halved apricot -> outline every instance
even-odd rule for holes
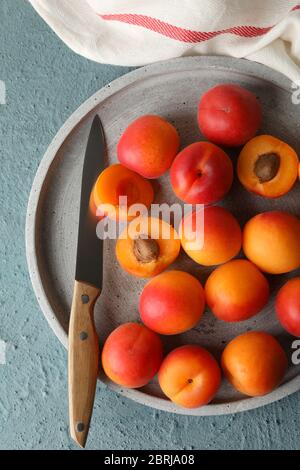
[[[139,204],[144,205],[147,209],[151,204],[154,197],[154,192],[151,183],[138,174],[120,164],[115,164],[108,167],[99,175],[92,192],[92,198],[99,215],[103,214],[113,219],[124,220],[131,220],[137,215],[134,210],[134,205]],[[125,201],[119,198],[127,198]]]
[[[125,229],[121,234],[116,245],[116,256],[118,261],[125,271],[138,277],[148,278],[157,275],[169,266],[178,256],[180,249],[180,241],[178,235],[172,226],[160,219],[152,217],[146,217],[142,216],[134,219]]]
[[[286,143],[270,135],[261,135],[255,137],[246,143],[239,156],[237,166],[237,172],[239,180],[247,190],[265,197],[272,198],[277,198],[287,193],[292,187],[297,180],[299,160],[295,151]]]

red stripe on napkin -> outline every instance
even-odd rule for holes
[[[110,21],[117,21],[142,27],[158,33],[168,37],[182,42],[195,43],[206,41],[222,34],[233,34],[237,36],[249,38],[258,37],[263,35],[270,31],[275,25],[267,27],[257,27],[252,25],[236,26],[217,31],[203,32],[191,30],[172,25],[161,20],[144,15],[134,14],[103,14],[105,15],[98,14],[102,19]],[[300,4],[292,8],[291,11],[294,11],[300,9]]]

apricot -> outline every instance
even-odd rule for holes
[[[108,337],[105,342],[102,352],[102,364],[105,374],[114,382],[122,386],[130,388],[136,388],[144,386],[155,376],[159,369],[163,355],[163,350],[161,341],[158,335],[141,324],[130,322],[122,325],[115,329]]]
[[[243,234],[243,249],[247,258],[255,264],[263,271],[273,274],[282,274],[294,270],[300,266],[300,222],[298,218],[286,212],[278,211],[269,211],[255,216],[246,223]]]
[[[254,264],[246,260],[240,259],[236,259],[228,262],[220,266],[211,273],[206,282],[205,287],[206,300],[209,307],[216,316],[220,319],[229,322],[235,322],[245,320],[255,315],[265,306],[268,301],[269,295],[269,285],[267,280]]]
[[[119,263],[125,271],[133,275],[146,278],[154,276],[158,274],[168,267],[177,257],[180,251],[180,239],[173,227],[166,222],[160,219],[152,217],[150,218],[143,216],[135,219],[129,224],[121,234],[116,245],[116,256]]]
[[[131,123],[124,132],[120,139],[117,149],[118,159],[123,165],[147,178],[157,178],[167,171],[170,167],[173,160],[179,149],[179,136],[174,126],[160,116],[154,115],[146,115],[140,117]]]
[[[182,271],[177,271],[173,270],[161,274],[155,277],[147,283],[142,292],[139,303],[139,309],[141,318],[144,324],[152,330],[158,333],[167,335],[178,334],[187,331],[196,325],[200,319],[203,313],[205,305],[204,291],[199,281],[192,275]]]
[[[210,402],[216,394],[221,382],[221,372],[218,363],[210,353],[205,349],[199,346],[193,345],[185,345],[177,348],[169,353],[163,361],[159,370],[158,377],[160,386],[165,395],[172,401],[178,405],[188,408],[197,408]]]
[[[288,365],[287,357],[283,349],[277,340],[269,334],[261,331],[251,331],[242,334],[233,339],[225,348],[222,354],[221,362],[224,373],[229,382],[239,391],[244,394],[251,396],[261,396],[269,393],[278,386],[282,380]]]
[[[297,154],[288,144],[270,135],[260,135],[250,140],[243,148],[239,156],[237,166],[237,172],[239,180],[247,190],[265,197],[272,198],[276,198],[282,196],[290,190],[297,180],[299,163]]]
[[[286,282],[277,293],[275,305],[277,316],[281,324],[286,331],[295,336],[300,337],[300,277],[296,277]]]
[[[210,204],[222,199],[229,190],[232,184],[233,178],[233,168],[232,163],[228,155],[221,149],[215,145],[209,142],[196,142],[183,149],[175,158],[171,166],[170,175],[172,187],[177,197],[187,203],[194,204]]]
[[[208,90],[201,98],[198,107],[198,121],[199,127],[204,136],[209,140],[220,145],[231,146],[239,146],[244,144],[255,135],[260,125],[262,113],[260,104],[254,93],[238,85],[232,84],[220,84]]]
[[[99,175],[92,192],[92,196],[95,207],[100,215],[103,214],[113,219],[130,220],[134,218],[137,214],[129,215],[128,210],[135,204],[143,204],[147,209],[151,204],[154,197],[154,193],[151,183],[139,175],[120,164],[115,164],[108,167]],[[128,198],[125,205],[120,198]]]
[[[198,211],[191,212],[182,219],[179,229],[182,246],[188,256],[198,263],[207,266],[217,265],[228,261],[240,252],[242,241],[241,229],[235,217],[227,210],[218,206],[211,206]]]

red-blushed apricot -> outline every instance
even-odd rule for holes
[[[209,142],[196,142],[183,149],[175,158],[171,166],[170,175],[172,187],[177,197],[187,203],[194,204],[210,204],[222,199],[229,190],[232,184],[233,178],[233,168],[231,160],[227,154],[220,148]]]
[[[121,234],[116,245],[116,256],[119,263],[125,271],[133,275],[146,278],[154,276],[160,273],[170,265],[178,257],[180,250],[180,239],[173,227],[166,222],[160,219],[152,217],[138,217],[131,222],[124,230]]]
[[[137,214],[131,215],[128,213],[128,209],[135,204],[143,204],[147,209],[153,201],[154,195],[153,189],[151,183],[138,174],[119,164],[115,164],[108,167],[99,175],[92,192],[92,196],[95,207],[100,215],[103,214],[113,219],[130,220],[134,218]],[[127,197],[127,204],[123,204],[119,197]]]
[[[219,319],[229,322],[235,322],[245,320],[257,314],[267,304],[269,297],[269,285],[267,280],[254,264],[244,259],[236,259],[228,262],[220,266],[213,271],[208,278],[205,285],[205,292],[207,304],[212,311]]]
[[[300,337],[300,277],[296,277],[286,282],[277,293],[275,305],[277,316],[281,324],[286,331],[295,336]]]
[[[269,211],[257,215],[250,219],[245,225],[243,233],[243,249],[246,257],[256,265],[263,271],[273,274],[282,274],[294,270],[300,266],[300,222],[298,218],[286,212],[278,211]]]
[[[239,156],[237,166],[237,172],[239,180],[247,190],[265,197],[274,198],[280,197],[289,191],[295,183],[297,179],[299,162],[296,152],[286,143],[270,135],[261,135],[253,138],[244,146]]]
[[[179,149],[179,136],[174,126],[160,116],[154,115],[146,115],[140,117],[131,123],[124,132],[118,144],[117,151],[119,161],[125,166],[138,173],[146,178],[157,178],[167,171],[170,167],[173,160]]]
[[[105,342],[102,352],[102,364],[105,374],[114,382],[128,388],[136,388],[144,386],[155,376],[159,369],[163,355],[163,350],[161,341],[158,335],[141,324],[130,322],[122,325],[115,329],[108,337]]]
[[[178,405],[188,408],[195,408],[209,403],[213,398],[217,392],[221,381],[221,373],[219,365],[213,356],[205,349],[196,345],[187,345],[176,348],[167,355],[163,361],[159,370],[158,377],[160,386],[165,395],[172,401]]]
[[[224,373],[229,382],[239,391],[244,394],[251,396],[261,396],[269,393],[277,387],[283,379],[288,363],[286,355],[283,349],[277,340],[269,334],[261,331],[251,331],[242,334],[233,339],[225,348],[222,354],[221,362]]]
[[[167,335],[178,334],[187,331],[196,325],[200,319],[203,313],[205,305],[204,291],[201,284],[195,277],[188,273],[181,271],[174,270],[165,272],[155,277],[148,282],[144,288],[140,297],[139,306],[139,310],[142,321],[149,328],[158,333]]]
[[[198,211],[191,212],[182,219],[179,229],[179,234],[181,238],[181,244],[188,256],[198,263],[207,266],[218,265],[226,262],[237,255],[241,248],[242,240],[241,229],[235,217],[227,210],[218,206],[211,206]]]
[[[232,146],[239,146],[244,144],[256,134],[261,122],[261,107],[259,101],[253,93],[246,89],[238,85],[232,84],[220,84],[212,88],[202,95],[198,107],[198,122],[200,130],[207,139],[219,145]]]

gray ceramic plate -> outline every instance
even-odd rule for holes
[[[182,146],[202,139],[196,124],[196,110],[199,97],[208,88],[221,82],[231,82],[238,83],[255,92],[261,101],[264,112],[262,132],[273,134],[287,141],[300,153],[299,126],[299,108],[292,104],[290,82],[281,75],[261,65],[244,60],[218,57],[195,57],[177,59],[159,63],[138,69],[112,82],[89,99],[67,120],[50,145],[41,163],[34,181],[28,208],[26,234],[27,257],[32,283],[41,308],[52,329],[63,344],[67,348],[67,332],[74,277],[80,182],[83,158],[89,129],[93,116],[98,113],[103,123],[107,139],[109,164],[116,161],[116,145],[122,132],[130,122],[141,114],[152,113],[161,115],[175,123],[180,133]],[[230,413],[250,409],[272,402],[300,389],[300,367],[291,365],[282,385],[272,393],[261,398],[251,398],[243,396],[232,389],[225,381],[213,402],[201,408],[190,410],[179,408],[163,397],[156,381],[139,390],[122,389],[103,378],[111,388],[140,403],[171,412],[196,415],[208,415]],[[95,321],[101,342],[118,325],[124,322],[138,320],[137,304],[139,295],[145,282],[126,274],[117,264],[114,253],[115,241],[106,241],[104,248],[104,288],[95,310]],[[283,332],[275,317],[272,298],[270,305],[261,313],[252,319],[238,324],[228,324],[216,320],[208,310],[197,327],[182,335],[163,338],[166,352],[177,345],[193,342],[206,347],[218,357],[228,341],[239,333],[252,329],[265,330],[277,336],[291,357],[292,337]],[[277,200],[267,200],[247,193],[236,181],[231,191],[223,202],[239,219],[242,224],[251,216],[261,211],[273,209],[284,209],[299,215],[300,185],[287,195]],[[203,282],[210,271],[196,264],[182,254],[172,268],[181,268],[197,275]],[[169,186],[168,175],[156,181],[156,202],[176,200]],[[286,277],[270,277],[273,294]],[[231,152],[234,161],[237,152]]]

